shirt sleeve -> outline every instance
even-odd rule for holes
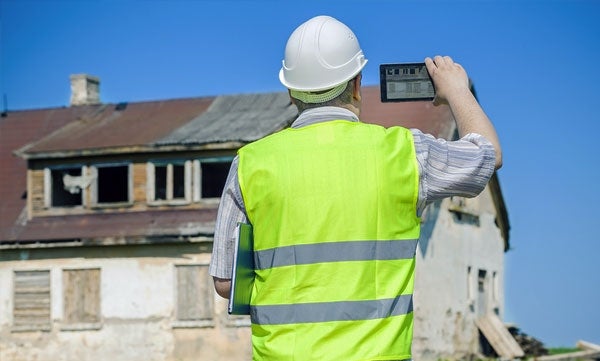
[[[442,139],[437,139],[416,129],[411,129],[414,138],[416,154],[419,168],[419,197],[417,207],[420,216],[427,205],[437,200],[452,196],[474,197],[483,191],[495,169],[495,152],[493,146],[487,139],[480,135],[471,133],[456,141],[449,141]]]
[[[232,279],[232,274],[235,242],[236,236],[235,232],[238,222],[247,222],[247,218],[237,176],[238,162],[237,156],[233,161],[225,184],[218,211],[214,235],[213,248],[209,270],[211,276],[224,279]]]

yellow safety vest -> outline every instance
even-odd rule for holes
[[[256,277],[251,300],[252,339],[254,360],[319,360],[398,360],[410,358],[413,324],[412,300],[416,251],[420,221],[417,216],[418,172],[413,139],[411,131],[398,127],[387,128],[356,122],[337,120],[302,127],[286,129],[239,149],[238,177],[248,217],[254,228],[254,246]]]

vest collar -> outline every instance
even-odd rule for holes
[[[291,125],[292,128],[298,128],[309,125],[334,120],[344,120],[356,122],[359,121],[358,117],[352,112],[344,108],[329,106],[314,108],[303,111]]]

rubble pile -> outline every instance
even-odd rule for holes
[[[528,335],[515,326],[507,326],[508,330],[520,346],[524,352],[526,357],[530,357],[548,355],[548,350],[544,346],[542,342],[533,337]]]

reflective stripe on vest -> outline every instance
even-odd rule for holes
[[[351,321],[375,319],[407,314],[413,311],[412,300],[412,295],[401,295],[394,298],[388,299],[361,301],[347,301],[301,304],[272,305],[260,306],[251,306],[251,318],[260,324],[267,325],[322,322],[337,321]]]
[[[412,334],[412,296],[414,285],[415,254],[420,221],[416,215],[418,188],[418,171],[412,135],[407,129],[395,127],[387,129],[378,126],[346,121],[331,121],[294,129],[287,129],[246,146],[239,150],[238,177],[248,217],[254,228],[256,276],[251,303],[252,338],[254,360],[340,360],[409,359]]]
[[[379,260],[412,259],[415,255],[418,240],[389,240],[385,241],[360,241],[294,245],[258,251],[254,252],[255,263],[255,267],[259,270],[277,267],[326,262],[354,261],[365,260]]]

